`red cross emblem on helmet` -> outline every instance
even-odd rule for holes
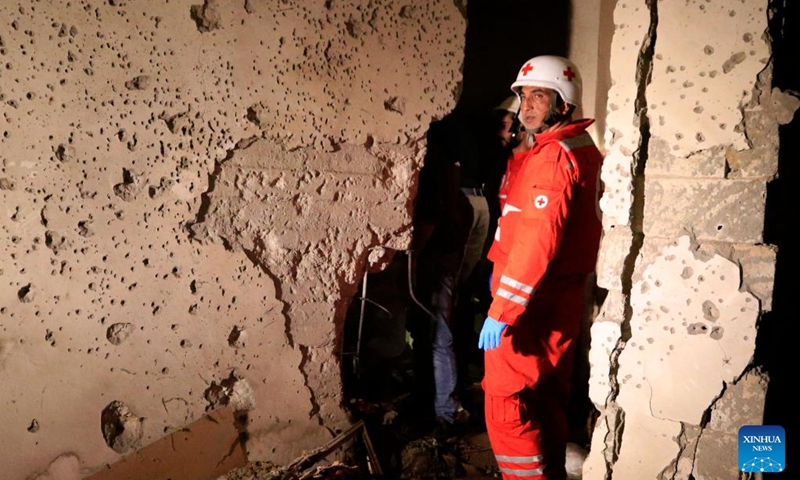
[[[571,67],[567,67],[567,69],[562,73],[566,76],[567,80],[571,82],[572,80],[575,76],[575,72],[572,71]]]
[[[522,76],[526,76],[529,72],[533,70],[533,66],[528,61],[521,70]]]

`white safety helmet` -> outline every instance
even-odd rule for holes
[[[567,59],[559,56],[544,55],[535,57],[527,61],[521,68],[515,81],[510,88],[518,97],[522,88],[526,86],[551,88],[556,91],[566,103],[576,106],[580,105],[582,86],[582,82],[580,74],[574,63]]]
[[[494,110],[499,111],[506,111],[511,113],[515,115],[519,112],[520,102],[518,95],[511,95],[504,100],[501,104],[497,106]]]

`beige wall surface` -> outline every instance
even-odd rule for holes
[[[576,116],[596,119],[595,123],[590,127],[589,132],[600,150],[605,152],[605,141],[603,136],[606,126],[606,105],[608,91],[611,85],[609,67],[611,48],[611,42],[614,30],[613,20],[614,0],[587,0],[580,2],[573,2],[571,13],[568,57],[579,67],[583,82],[582,104],[576,112]]]
[[[453,2],[206,0],[7,2],[0,3],[0,222],[0,383],[1,463],[5,479],[75,470],[85,475],[192,422],[207,410],[226,403],[248,411],[249,458],[285,461],[325,441],[348,421],[342,409],[338,353],[344,308],[368,262],[380,258],[383,246],[404,249],[408,241],[411,203],[427,124],[452,109],[461,74],[465,20]]]

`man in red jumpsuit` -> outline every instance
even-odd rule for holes
[[[489,257],[494,263],[492,282],[493,300],[480,334],[479,347],[485,350],[485,416],[491,444],[504,479],[532,479],[563,480],[566,476],[564,461],[567,439],[566,407],[568,402],[575,347],[578,343],[586,279],[595,267],[602,226],[598,202],[601,192],[599,175],[603,157],[585,130],[594,120],[571,120],[573,109],[580,104],[581,80],[577,67],[567,59],[553,56],[539,56],[525,62],[511,88],[521,99],[519,116],[526,133],[524,142],[527,153],[506,188],[507,193]]]

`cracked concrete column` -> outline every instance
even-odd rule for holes
[[[770,39],[767,33],[767,1],[738,3],[694,1],[680,3],[644,1],[617,3],[611,62],[614,85],[609,93],[607,143],[609,151],[603,173],[607,192],[602,201],[605,231],[598,268],[598,283],[610,293],[592,329],[592,369],[590,395],[600,412],[584,474],[587,479],[693,478],[698,479],[736,478],[737,431],[741,425],[760,422],[768,379],[752,365],[758,316],[770,309],[776,252],[773,246],[763,244],[766,185],[777,173],[778,124],[789,121],[798,105],[797,99],[771,87]]]

